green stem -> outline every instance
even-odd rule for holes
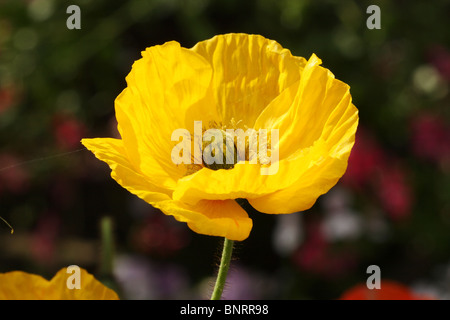
[[[102,246],[101,254],[100,267],[98,275],[98,279],[105,285],[117,293],[120,298],[122,294],[121,288],[116,281],[114,274],[115,245],[114,232],[114,220],[110,217],[106,216],[101,219],[100,227],[101,239],[101,248]]]
[[[112,275],[113,271],[114,252],[114,248],[113,223],[111,217],[103,217],[101,221],[101,233],[102,251],[101,264],[101,268],[100,272],[102,276],[108,277]]]
[[[211,300],[220,300],[222,295],[223,290],[225,285],[226,279],[230,264],[232,253],[234,241],[229,239],[225,238],[221,260],[215,285],[213,292],[211,296]]]

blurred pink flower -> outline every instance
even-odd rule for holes
[[[318,275],[331,278],[338,277],[352,270],[356,265],[356,256],[347,248],[345,251],[341,252],[332,251],[330,245],[326,240],[321,227],[320,223],[314,222],[308,226],[307,237],[305,243],[301,246],[293,256],[294,262],[301,269]]]
[[[54,117],[53,121],[54,133],[56,140],[57,146],[63,150],[71,150],[82,147],[80,141],[84,137],[85,133],[85,129],[82,123],[79,122],[75,117],[67,115],[63,115],[59,114]]]
[[[422,114],[415,117],[411,122],[411,138],[412,150],[416,156],[432,161],[440,165],[444,168],[448,168],[450,160],[450,126],[444,122],[442,118],[436,115],[428,114]]]
[[[271,296],[279,289],[279,285],[274,277],[269,275],[260,273],[256,270],[239,265],[239,263],[234,263],[230,269],[223,295],[223,300],[261,300]]]
[[[450,81],[450,51],[442,45],[434,45],[429,48],[428,53],[428,58],[431,64],[438,70],[442,77],[448,81]]]
[[[155,254],[165,256],[171,255],[186,246],[189,242],[188,235],[183,228],[181,228],[177,225],[170,222],[170,220],[164,219],[162,215],[158,214],[153,214],[143,222],[137,231],[133,233],[133,242],[135,247],[140,251],[147,254]]]
[[[121,288],[124,298],[130,300],[156,300],[179,299],[185,299],[190,296],[189,279],[184,269],[177,265],[164,263],[157,263],[148,259],[143,256],[127,254],[120,254],[115,258],[114,269],[114,275]]]
[[[360,127],[356,135],[355,144],[350,155],[347,170],[341,180],[345,184],[355,189],[359,190],[371,183],[374,177],[374,173],[383,165],[385,156],[382,149],[368,131]]]
[[[13,105],[15,98],[14,89],[11,87],[0,87],[0,114],[7,110]]]
[[[57,240],[59,234],[61,222],[59,217],[55,213],[47,212],[42,215],[39,219],[36,228],[32,234],[32,246],[31,248],[34,259],[39,262],[43,264],[48,264],[52,263],[55,255],[56,250]]]
[[[16,156],[10,153],[0,153],[0,191],[7,191],[13,193],[22,193],[28,188],[29,184],[29,176],[28,171],[26,171],[24,167],[20,165],[22,161]]]
[[[400,220],[408,217],[411,211],[413,196],[413,191],[407,180],[407,171],[404,167],[404,165],[395,155],[391,155],[385,152],[373,136],[366,130],[360,128],[357,134],[355,145],[350,156],[348,168],[342,179],[342,183],[359,192],[364,192],[375,196],[375,199],[379,201],[381,206],[392,219],[396,220]]]
[[[404,170],[400,165],[396,166],[391,164],[392,165],[386,166],[379,173],[378,187],[377,188],[379,198],[384,209],[393,220],[401,220],[407,218],[411,212],[412,202],[413,199],[411,187],[407,182],[407,176]]]

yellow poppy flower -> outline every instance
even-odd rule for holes
[[[117,294],[112,290],[103,285],[84,269],[80,268],[79,281],[80,279],[80,288],[69,288],[67,282],[71,274],[68,274],[66,268],[63,268],[49,281],[38,275],[28,273],[20,271],[14,271],[0,274],[0,299],[3,300],[118,300]]]
[[[111,176],[123,187],[165,213],[187,224],[195,232],[208,235],[221,236],[233,240],[245,240],[252,229],[252,221],[234,199],[245,198],[258,211],[272,214],[297,212],[310,208],[320,196],[334,186],[346,170],[348,157],[353,145],[358,122],[358,111],[352,103],[348,85],[336,79],[330,71],[320,66],[321,61],[314,53],[308,60],[294,56],[275,41],[257,35],[239,34],[225,34],[197,43],[192,49],[184,48],[174,41],[148,48],[142,54],[142,58],[136,61],[126,79],[127,87],[115,100],[115,110],[121,139],[103,138],[83,139],[82,143],[99,159],[106,162],[112,170]],[[260,158],[253,162],[247,154],[227,166],[210,166],[203,161],[174,163],[173,150],[179,140],[173,141],[172,135],[179,127],[189,131],[194,154],[196,146],[194,134],[196,123],[202,123],[202,134],[213,128],[220,130],[225,138],[227,129],[277,130],[277,141],[270,135],[264,145],[273,156],[269,164]],[[224,142],[223,159],[231,146]],[[262,168],[274,167],[271,173],[262,174]],[[200,149],[204,151],[208,146],[203,139]],[[247,138],[244,151],[252,149]],[[263,137],[257,136],[255,141],[261,141]]]

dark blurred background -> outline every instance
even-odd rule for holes
[[[360,124],[347,173],[335,187],[306,212],[279,216],[251,212],[254,226],[249,238],[237,245],[224,298],[231,299],[335,299],[357,283],[366,283],[368,265],[379,265],[383,279],[397,280],[417,292],[424,292],[442,299],[450,299],[450,93],[450,1],[395,1],[199,0],[110,1],[2,0],[0,4],[0,216],[10,222],[15,231],[11,236],[7,225],[0,222],[0,272],[23,270],[50,278],[62,267],[75,263],[102,279],[102,250],[100,222],[103,217],[112,217],[115,240],[114,285],[124,299],[203,299],[209,297],[220,254],[222,239],[195,234],[183,224],[161,213],[120,187],[110,176],[110,169],[80,145],[80,139],[86,137],[117,137],[113,100],[126,86],[125,77],[146,47],[174,40],[187,47],[218,34],[233,32],[256,33],[277,41],[295,55],[307,58],[315,52],[338,79],[350,84],[354,103],[360,111]],[[81,8],[81,30],[68,30],[66,8],[73,3]],[[366,9],[373,3],[381,8],[381,29],[368,30]]]

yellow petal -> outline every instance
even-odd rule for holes
[[[255,123],[254,128],[255,130],[264,129],[268,130],[271,129],[276,129],[280,130],[282,126],[281,124],[288,120],[290,116],[291,116],[289,112],[299,92],[300,80],[298,80],[288,87],[283,91],[274,99],[268,105],[259,115]],[[281,130],[280,134],[285,134],[287,130]]]
[[[247,238],[252,228],[252,221],[247,214],[235,201],[231,200],[220,201],[220,200],[202,200],[194,205],[188,205],[182,202],[174,201],[159,202],[155,206],[168,215],[173,215],[179,221],[187,223],[192,230],[200,234],[215,236],[225,237],[231,240],[241,241]]]
[[[135,169],[124,155],[125,151],[121,140],[109,138],[97,138],[95,139],[83,139],[82,142],[86,147],[94,153],[97,158],[107,163],[110,167],[112,171],[111,176],[122,186],[126,189],[165,213],[165,214],[174,216],[178,221],[187,222],[189,227],[197,233],[227,237],[232,240],[244,240],[248,235],[252,226],[252,222],[244,210],[234,201],[201,201],[195,205],[191,205],[178,201],[173,201],[170,197],[168,191],[151,184],[146,177]]]
[[[238,164],[231,170],[221,170],[215,171],[204,169],[190,176],[180,179],[173,195],[174,199],[193,204],[202,199],[221,199],[247,198],[260,211],[268,213],[289,213],[308,209],[319,196],[329,190],[345,172],[348,156],[353,145],[358,121],[358,112],[352,103],[348,85],[338,80],[327,70],[319,66],[321,60],[313,55],[309,61],[300,80],[293,84],[272,101],[256,122],[257,127],[270,126],[266,129],[279,129],[280,135],[279,147],[280,153],[279,169],[275,175],[262,176],[257,165],[245,164]],[[297,189],[296,199],[287,204],[287,200],[292,194]],[[272,204],[263,199],[273,199]]]
[[[205,168],[193,174],[180,179],[173,194],[173,199],[185,202],[192,205],[203,199],[212,200],[221,200],[242,198],[251,199],[260,197],[288,187],[298,180],[310,167],[321,161],[326,154],[325,143],[321,140],[311,147],[303,150],[299,150],[288,159],[284,159],[278,162],[278,172],[272,175],[265,175],[261,174],[261,166],[257,164],[243,163],[236,164],[232,170],[211,170]]]
[[[290,213],[307,210],[314,204],[319,196],[326,193],[335,185],[345,172],[347,165],[348,157],[350,152],[342,153],[341,157],[337,158],[326,156],[321,162],[320,160],[313,164],[301,175],[299,179],[288,187],[258,198],[249,199],[249,203],[257,210],[262,212],[275,214]],[[352,144],[350,141],[346,149],[351,149]]]
[[[146,176],[131,164],[126,155],[127,154],[122,141],[123,140],[110,138],[96,138],[94,139],[83,139],[82,144],[92,152],[98,159],[107,163],[112,170],[111,174],[112,178],[118,182],[123,187],[133,194],[134,194],[151,204],[158,201],[162,201],[170,199],[169,195],[171,191],[157,186],[150,182],[147,176]]]
[[[185,49],[175,42],[149,48],[143,54],[143,58],[135,62],[127,80],[128,86],[116,100],[116,114],[122,139],[91,139],[82,142],[112,169],[112,177],[125,188],[180,221],[186,222],[190,228],[199,233],[226,237],[235,240],[246,239],[253,224],[245,212],[232,199],[246,198],[260,211],[268,213],[288,213],[308,209],[319,196],[329,190],[345,172],[358,121],[357,109],[352,104],[348,85],[336,79],[330,71],[320,66],[321,60],[314,55],[308,60],[294,56],[276,42],[257,35],[226,34],[201,42],[191,49]],[[279,129],[279,159],[271,165],[279,167],[275,174],[263,175],[259,164],[237,163],[232,170],[212,170],[205,168],[186,176],[186,167],[173,164],[171,156],[172,150],[177,143],[170,140],[174,130],[184,128],[192,133],[195,120],[202,121],[205,127],[211,121],[221,122],[226,126],[235,121],[242,121],[240,126],[256,129]]]
[[[71,275],[71,274],[67,272],[66,268],[62,268],[50,281],[51,292],[57,292],[59,296],[57,300],[117,300],[119,299],[116,293],[97,280],[93,275],[88,273],[84,268],[80,268],[80,288],[69,289],[67,285],[67,281]]]
[[[355,136],[359,120],[357,110],[351,102],[351,99],[343,99],[338,106],[329,117],[325,125],[321,137],[318,141],[325,141],[322,149],[315,148],[317,161],[299,176],[295,182],[288,187],[267,195],[257,198],[249,200],[250,204],[257,210],[267,213],[290,213],[309,209],[315,202],[319,196],[329,191],[337,182],[342,177],[346,170],[350,153],[355,141]]]
[[[214,72],[212,83],[215,98],[222,122],[227,125],[233,117],[236,121],[241,120],[243,124],[252,127],[260,112],[281,92],[299,79],[302,70],[306,62],[304,58],[292,56],[289,50],[284,48],[274,40],[270,40],[258,35],[239,34],[232,34],[218,35],[208,40],[197,43],[192,50],[203,56],[212,66]]]
[[[127,77],[127,87],[117,98],[115,104],[119,130],[130,160],[138,169],[156,184],[169,188],[174,188],[177,179],[186,173],[183,167],[174,165],[171,159],[171,151],[175,144],[171,140],[172,131],[179,128],[193,129],[194,120],[201,120],[207,123],[211,120],[217,119],[217,115],[211,103],[212,97],[210,86],[212,71],[208,62],[191,50],[183,48],[176,42],[169,42],[163,45],[151,47],[142,53],[143,57],[134,63],[131,71]]]
[[[80,289],[69,289],[67,285],[67,281],[71,275],[66,272],[67,268],[62,268],[53,278],[51,282],[38,275],[28,273],[20,271],[16,271],[0,274],[0,299],[3,300],[118,300],[117,294],[112,290],[103,285],[84,269],[80,267]]]
[[[46,294],[47,289],[49,285],[48,281],[42,277],[38,275],[30,274],[25,272],[19,271],[14,271],[0,274],[0,300],[37,300],[44,299]]]
[[[307,63],[302,74],[298,87],[292,86],[270,105],[264,111],[257,120],[256,128],[268,128],[278,129],[280,134],[279,151],[280,159],[284,159],[299,149],[310,147],[322,134],[322,132],[333,128],[346,111],[351,101],[348,85],[336,79],[330,71],[320,66],[321,61],[317,56],[313,54]],[[286,103],[288,103],[291,98],[290,107],[286,109]],[[270,121],[273,117],[277,121]]]

